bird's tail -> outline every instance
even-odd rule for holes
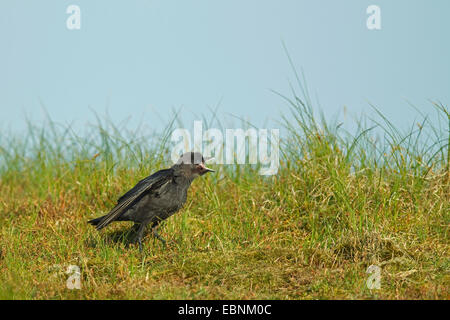
[[[106,216],[101,216],[101,217],[90,220],[87,222],[90,224],[97,227],[98,230],[102,228],[98,228],[99,223],[107,216],[105,215]]]

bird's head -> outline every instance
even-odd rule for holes
[[[205,166],[205,159],[200,152],[188,152],[184,153],[173,167],[176,171],[187,178],[194,179],[199,176],[201,176],[209,172],[213,172],[215,171]],[[207,161],[212,159],[206,159]]]

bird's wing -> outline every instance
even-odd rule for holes
[[[147,177],[140,181],[131,189],[123,195],[118,199],[118,204],[136,195],[140,194],[144,191],[148,190],[148,188],[153,186],[160,185],[159,183],[163,180],[167,180],[172,177],[173,171],[172,169],[164,169],[166,170],[161,170],[148,177]]]
[[[130,190],[118,199],[118,203],[98,224],[96,228],[99,230],[105,227],[110,223],[115,220],[119,217],[131,207],[143,196],[153,189],[157,189],[166,183],[170,182],[171,178],[173,175],[173,169],[164,169],[166,170],[161,170],[146,178],[140,181]]]

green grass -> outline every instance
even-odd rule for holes
[[[117,222],[98,234],[86,221],[110,210],[118,197],[139,180],[155,170],[168,166],[168,139],[173,123],[161,134],[143,136],[139,130],[129,131],[100,119],[88,134],[78,135],[68,127],[49,122],[41,126],[29,124],[26,136],[2,135],[0,145],[0,299],[317,299],[449,299],[449,241],[450,183],[449,162],[450,116],[444,105],[434,104],[442,126],[432,125],[425,116],[408,131],[403,132],[396,128],[380,113],[376,119],[359,121],[356,134],[350,134],[337,124],[326,121],[322,115],[316,116],[309,98],[301,99],[294,92],[292,98],[283,97],[291,107],[284,120],[285,134],[281,143],[282,159],[278,176],[258,177],[257,169],[246,166],[215,166],[219,173],[195,180],[184,209],[163,224],[160,234],[170,242],[166,249],[150,236],[146,236],[142,255],[136,246],[125,247],[124,233],[131,225]],[[65,270],[70,264],[81,267],[81,290],[67,290]],[[381,290],[370,290],[366,287],[367,269],[371,264],[381,267]]]

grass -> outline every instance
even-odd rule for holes
[[[125,238],[129,223],[116,223],[99,233],[85,222],[110,210],[119,196],[148,174],[167,165],[168,139],[173,123],[162,134],[144,135],[138,130],[128,131],[100,118],[87,134],[78,135],[68,126],[61,126],[51,121],[39,127],[29,123],[26,136],[2,135],[0,144],[0,299],[449,299],[449,291],[450,129],[449,111],[442,104],[434,104],[440,118],[438,127],[424,116],[409,131],[403,132],[396,128],[379,112],[377,119],[358,121],[356,134],[347,133],[341,126],[315,114],[308,95],[303,100],[294,92],[291,98],[281,95],[290,106],[290,113],[284,117],[281,168],[275,177],[260,177],[256,168],[245,166],[216,166],[218,173],[194,181],[185,208],[162,225],[161,234],[170,242],[166,249],[150,236],[146,237],[142,255],[136,246],[126,247]],[[68,265],[78,265],[81,271],[81,290],[66,289]],[[371,264],[381,267],[381,289],[369,290],[365,284],[369,276],[366,271]]]

